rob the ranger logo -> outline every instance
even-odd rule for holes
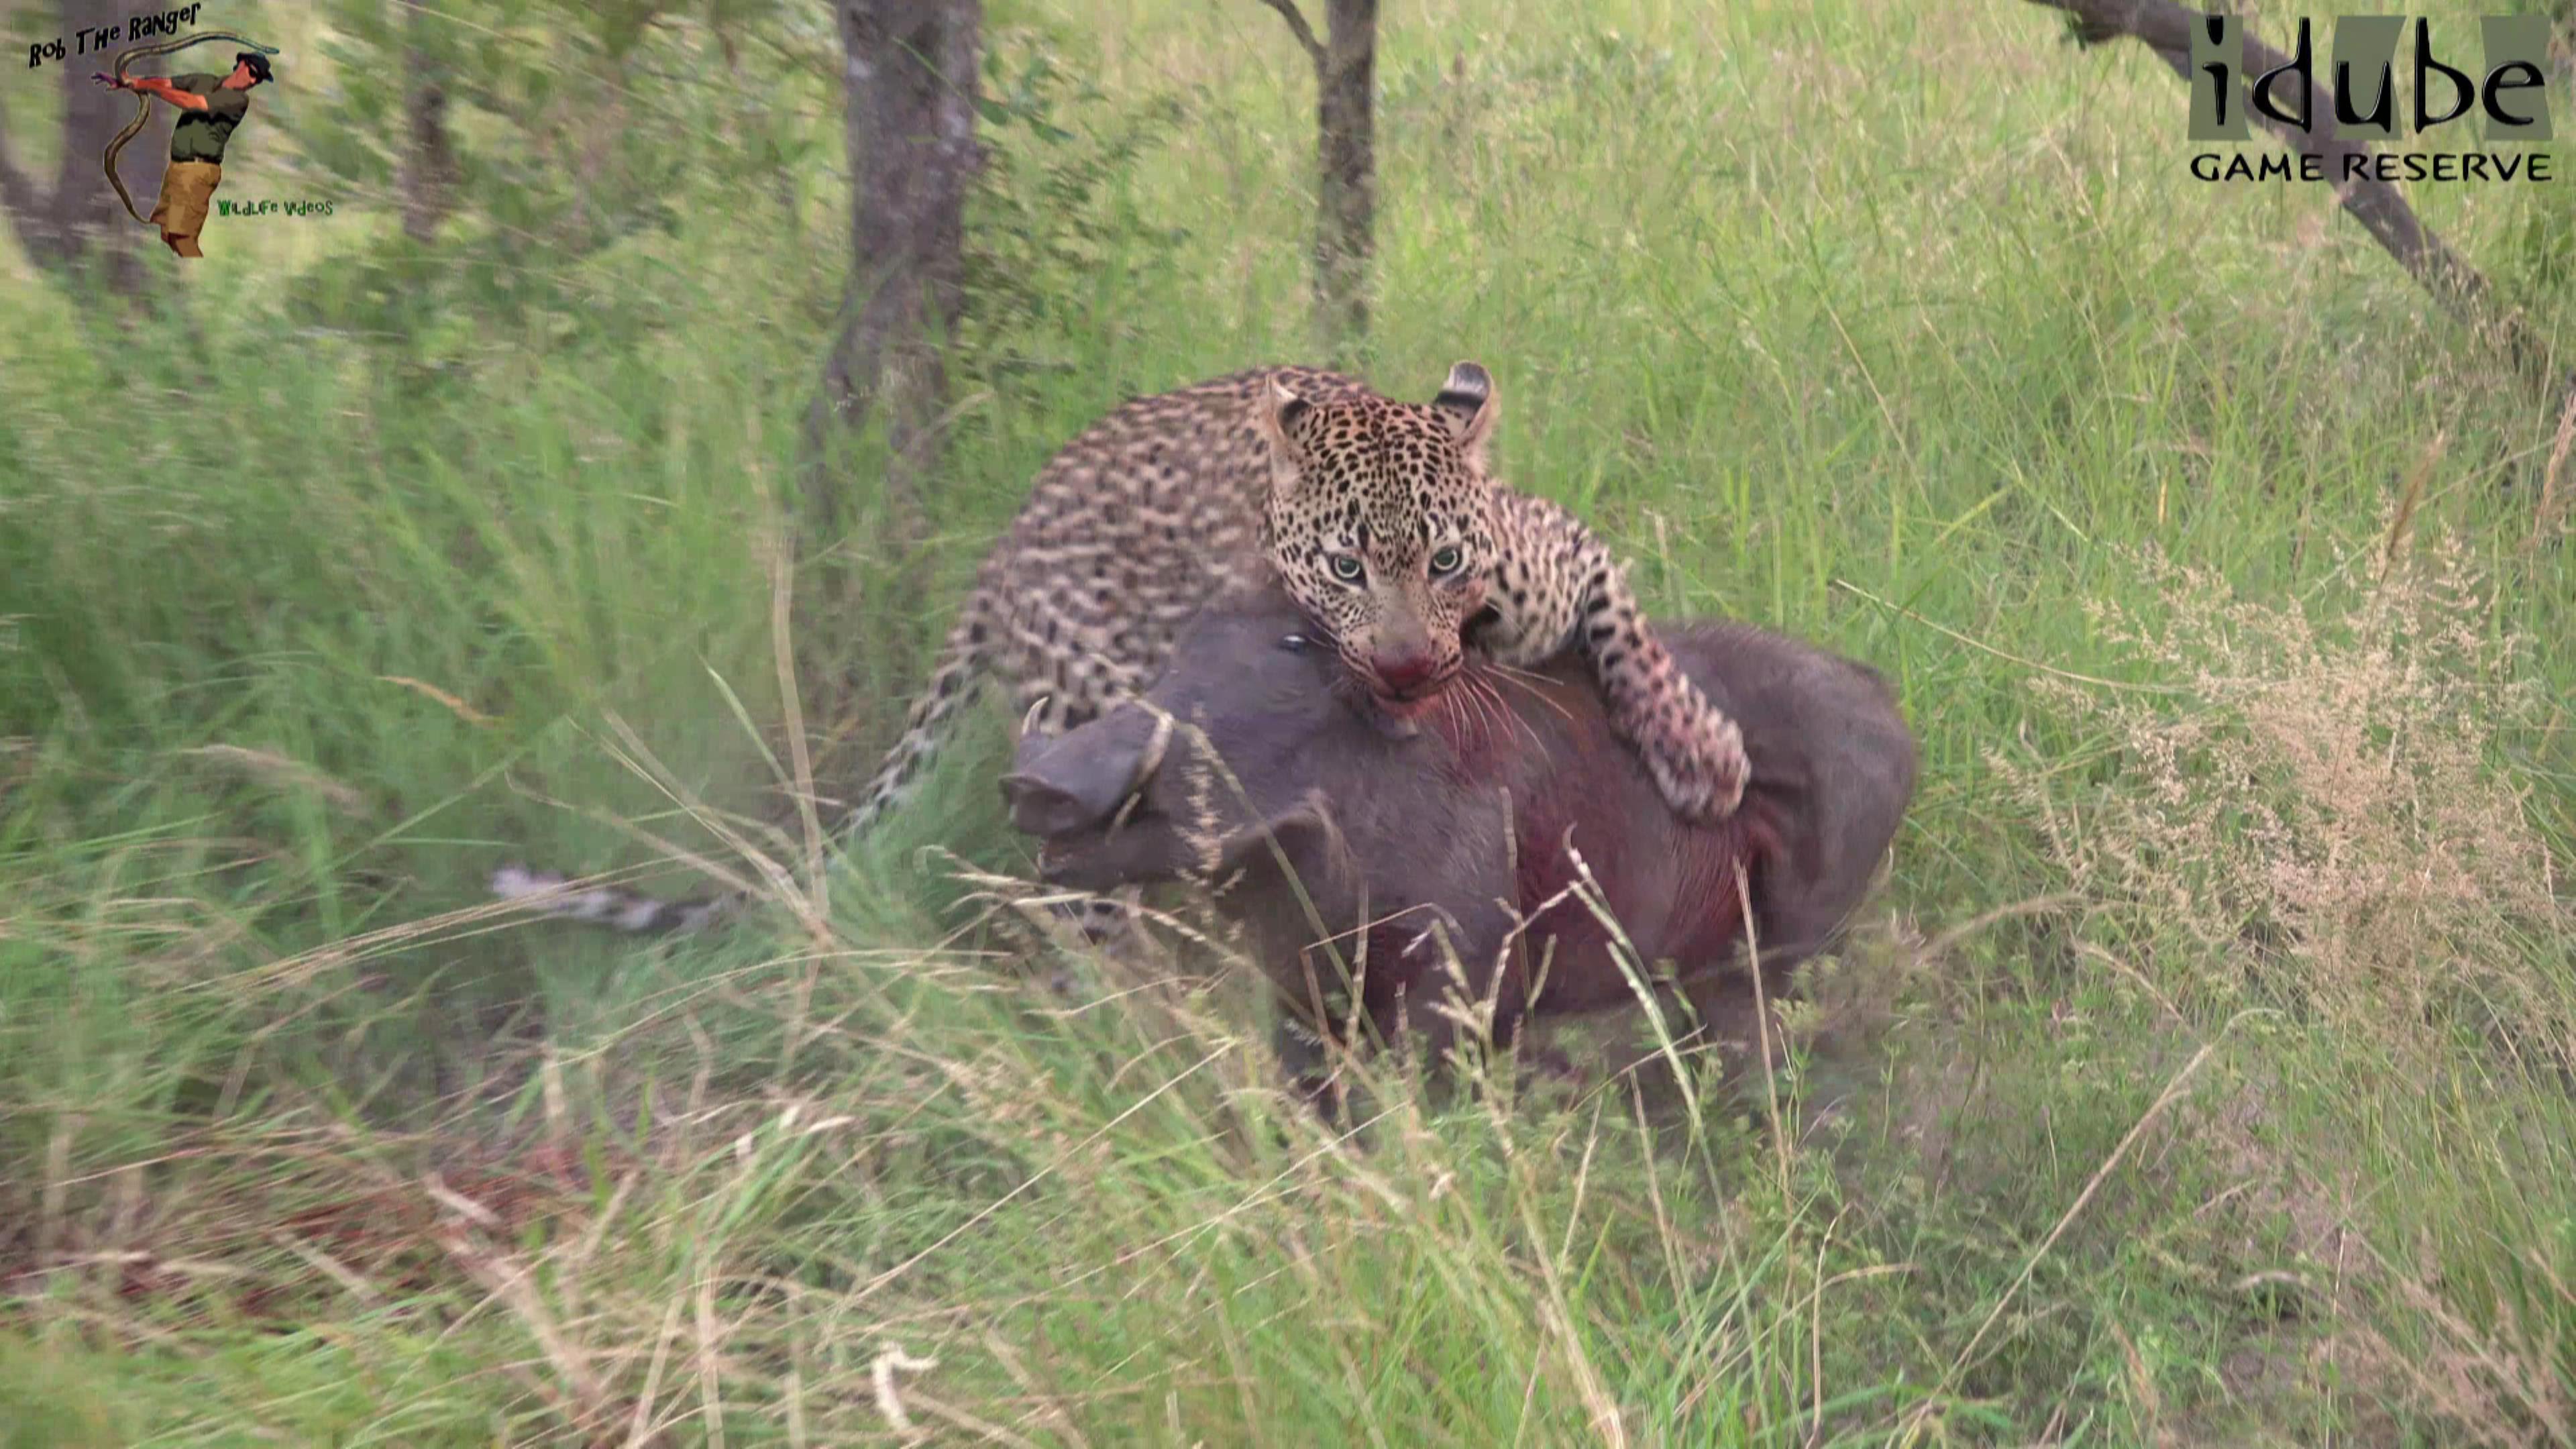
[[[2190,158],[2193,174],[2205,180],[2254,179],[2350,182],[2358,179],[2552,181],[2553,155],[2527,146],[2552,140],[2548,17],[2538,14],[2481,17],[2482,62],[2473,73],[2456,47],[2447,58],[2437,50],[2427,20],[2414,19],[2411,64],[2411,132],[2420,139],[2480,112],[2485,149],[2373,151],[2369,142],[2396,143],[2404,134],[2398,83],[2398,50],[2409,24],[2404,16],[2342,16],[2334,24],[2329,86],[2320,87],[2310,19],[2298,19],[2293,56],[2249,76],[2244,20],[2236,15],[2204,14],[2191,27],[2189,139],[2198,142],[2247,140],[2255,119],[2292,140],[2299,155],[2199,153]]]

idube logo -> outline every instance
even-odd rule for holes
[[[2535,145],[2553,139],[2548,17],[2537,14],[2480,17],[2481,55],[2472,70],[2464,47],[2437,49],[2428,20],[2413,19],[2410,107],[2400,107],[2398,49],[2409,26],[2406,16],[2342,16],[2333,25],[2330,84],[2320,86],[2310,19],[2298,19],[2294,52],[2286,62],[2248,74],[2244,20],[2236,15],[2204,14],[2192,25],[2190,139],[2196,142],[2248,140],[2255,118],[2290,137],[2298,154],[2194,151],[2191,173],[2202,180],[2296,180],[2343,184],[2361,180],[2544,182],[2556,180],[2553,155]],[[2366,143],[2400,141],[2410,112],[2416,148],[2371,151]],[[2455,138],[2485,145],[2440,145]]]

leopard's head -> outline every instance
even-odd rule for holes
[[[1309,399],[1274,377],[1255,407],[1273,462],[1263,521],[1263,544],[1294,599],[1336,641],[1342,660],[1387,714],[1401,720],[1421,713],[1463,665],[1462,626],[1482,607],[1493,558],[1495,486],[1487,474],[1486,449],[1496,412],[1491,378],[1477,363],[1461,361],[1430,405],[1416,405],[1370,395]]]

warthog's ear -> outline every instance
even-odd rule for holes
[[[1463,360],[1454,364],[1444,385],[1431,404],[1449,424],[1453,436],[1478,469],[1484,467],[1486,448],[1498,410],[1491,375],[1476,362]]]
[[[1001,778],[1000,788],[1013,825],[1023,833],[1049,838],[1069,834],[1096,822],[1102,813],[1089,810],[1077,796],[1062,787],[1027,774],[1014,773]]]
[[[1142,710],[1123,708],[1054,739],[1024,738],[1017,752],[1017,768],[999,783],[1016,829],[1046,838],[1099,826],[1141,781],[1136,777],[1153,730],[1153,719]]]
[[[1295,805],[1254,826],[1240,828],[1225,836],[1217,845],[1214,877],[1218,880],[1242,871],[1256,880],[1293,876],[1312,893],[1337,895],[1346,892],[1354,871],[1348,846],[1320,795],[1310,793]]]

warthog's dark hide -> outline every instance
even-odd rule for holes
[[[1718,708],[1741,723],[1755,775],[1740,812],[1714,829],[1681,824],[1613,730],[1580,664],[1468,681],[1416,731],[1390,730],[1341,685],[1335,655],[1281,591],[1255,588],[1212,602],[1189,629],[1143,707],[1131,703],[1053,741],[1031,737],[1002,787],[1017,827],[1041,838],[1041,873],[1052,883],[1092,891],[1199,874],[1217,885],[1219,909],[1240,922],[1280,992],[1283,1057],[1312,1086],[1317,1053],[1301,1031],[1345,1032],[1350,980],[1380,1040],[1393,1040],[1398,1020],[1442,1047],[1457,1029],[1429,1004],[1453,983],[1452,952],[1477,1000],[1492,1001],[1491,1041],[1508,1045],[1526,1013],[1586,1013],[1638,1000],[1598,912],[1566,891],[1585,867],[1639,964],[1671,963],[1678,988],[1721,1039],[1749,1043],[1756,1019],[1736,870],[1743,866],[1767,992],[1784,992],[1794,966],[1831,942],[1866,891],[1913,794],[1917,748],[1883,680],[1871,670],[1771,632],[1732,622],[1666,622],[1660,629],[1679,662]]]

